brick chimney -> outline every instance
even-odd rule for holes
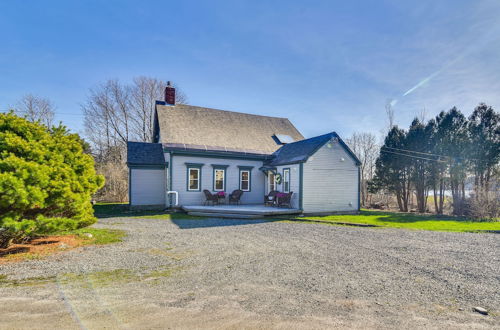
[[[166,104],[171,105],[175,105],[175,88],[171,86],[171,82],[169,80],[165,89],[165,100]]]

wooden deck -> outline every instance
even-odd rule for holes
[[[294,214],[300,214],[302,210],[293,208],[280,208],[261,205],[222,205],[206,206],[194,205],[182,206],[182,209],[191,215],[202,216],[232,218],[262,218],[268,216],[272,216]]]

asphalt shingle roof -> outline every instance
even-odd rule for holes
[[[231,150],[242,150],[249,152],[271,154],[280,147],[272,137],[276,134],[288,135],[295,141],[305,139],[288,119],[213,109],[181,104],[170,106],[156,103],[156,115],[160,132],[160,143],[196,145],[220,148]]]
[[[164,165],[165,161],[162,144],[158,143],[130,142],[127,142],[127,163],[130,165]]]
[[[359,160],[349,148],[335,132],[330,133],[307,139],[284,145],[272,155],[274,156],[271,161],[267,162],[266,165],[271,166],[277,166],[287,164],[304,162],[322,146],[333,138],[337,138],[339,142],[344,148],[353,158],[359,164]]]

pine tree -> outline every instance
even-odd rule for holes
[[[91,203],[91,197],[104,183],[103,177],[96,174],[92,157],[84,152],[85,144],[77,134],[72,134],[63,126],[49,128],[38,123],[33,123],[12,113],[0,114],[0,247],[6,247],[13,241],[18,241],[36,235],[45,234],[60,230],[72,229],[87,226],[96,221]]]

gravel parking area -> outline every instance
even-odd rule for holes
[[[0,328],[88,328],[190,328],[431,328],[500,328],[500,235],[494,234],[450,233],[336,226],[317,224],[217,219],[177,220],[173,221],[119,218],[100,219],[98,226],[125,230],[128,235],[122,243],[105,246],[88,246],[42,259],[0,266],[0,274],[8,276],[0,284]],[[486,308],[490,314],[486,316],[471,311],[476,305]]]

